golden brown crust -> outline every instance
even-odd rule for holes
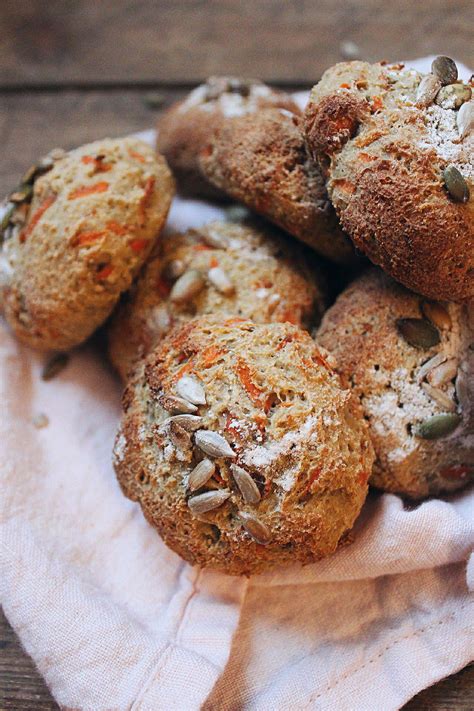
[[[308,328],[318,324],[325,308],[325,289],[323,277],[310,251],[292,243],[284,233],[260,221],[253,220],[240,224],[217,222],[185,233],[163,235],[130,293],[114,315],[109,328],[109,352],[112,362],[124,380],[137,360],[148,353],[172,329],[196,316],[211,314],[230,314],[263,323],[288,321]],[[202,285],[197,293],[178,303],[173,300],[171,290],[179,277],[194,270],[202,276]],[[218,269],[217,276],[229,280],[228,288],[219,288],[219,282],[212,281]]]
[[[355,400],[340,385],[324,355],[305,332],[290,324],[257,325],[249,321],[207,319],[195,319],[176,331],[139,366],[124,394],[124,413],[115,446],[115,469],[125,495],[139,502],[148,520],[155,526],[168,545],[191,563],[216,568],[232,574],[251,574],[281,563],[310,562],[333,552],[346,531],[351,528],[365,498],[373,454],[364,423]],[[199,431],[177,439],[170,434],[169,414],[161,406],[163,394],[174,394],[183,375],[192,376],[204,388],[206,404],[199,406]],[[201,430],[221,434],[233,458],[223,454],[212,459],[216,466],[215,475],[196,491],[189,491],[189,474],[205,455],[197,444]],[[196,498],[210,491],[229,491],[229,498],[207,513],[193,513]],[[244,498],[231,467],[243,468],[253,499]],[[260,544],[248,531],[249,516],[259,521]]]
[[[276,109],[268,109],[255,116],[245,116],[230,120],[217,132],[201,154],[201,168],[211,182],[232,197],[273,222],[323,255],[339,263],[350,263],[355,261],[355,254],[350,242],[341,231],[329,201],[320,170],[309,158],[298,118]]]
[[[317,342],[329,350],[336,359],[338,372],[360,398],[376,453],[376,458],[371,483],[384,490],[418,498],[456,490],[468,484],[474,476],[473,399],[474,369],[474,353],[469,347],[474,338],[473,308],[452,303],[435,305],[408,291],[378,270],[373,268],[347,288],[325,315],[317,336]],[[405,339],[399,329],[399,319],[425,319],[424,313],[436,318],[439,341],[428,348],[416,348]],[[460,415],[459,425],[450,435],[431,440],[418,437],[420,425],[444,413]]]
[[[67,349],[84,341],[109,315],[122,292],[126,290],[149,254],[166,218],[174,190],[173,179],[164,159],[156,155],[149,146],[135,139],[105,139],[72,151],[56,162],[49,172],[35,180],[32,204],[27,206],[26,223],[10,229],[3,245],[1,285],[5,317],[19,339],[31,346],[42,349]]]
[[[398,66],[369,65],[363,62],[338,64],[326,72],[320,83],[314,87],[305,112],[305,128],[309,148],[322,165],[326,175],[328,192],[345,229],[358,249],[405,286],[430,298],[458,301],[474,297],[474,138],[471,133],[460,139],[456,125],[457,111],[434,104],[420,106],[416,98],[421,75]],[[446,188],[442,170],[453,163],[462,173],[471,191],[471,199],[464,204],[453,199]]]
[[[199,154],[214,132],[234,115],[254,114],[265,107],[280,107],[297,114],[301,111],[291,97],[282,91],[275,90],[256,80],[231,77],[210,77],[205,84],[198,86],[183,100],[176,103],[160,117],[158,127],[157,148],[166,158],[176,177],[180,192],[185,195],[210,199],[226,199],[226,194],[211,184],[201,173],[198,162]]]

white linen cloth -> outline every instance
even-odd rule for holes
[[[61,707],[83,711],[186,711],[203,707],[209,710],[324,709],[342,711],[388,711],[399,708],[418,691],[466,665],[474,656],[474,490],[441,500],[430,500],[409,511],[397,496],[371,494],[356,525],[356,541],[329,558],[312,565],[276,571],[246,580],[192,568],[167,549],[144,519],[138,506],[122,496],[111,466],[111,449],[120,412],[120,385],[92,344],[74,351],[66,369],[50,382],[40,380],[44,357],[20,346],[0,323],[1,556],[0,597],[6,615]],[[169,219],[170,228],[197,226],[222,215],[220,209],[200,202],[175,200]],[[39,413],[47,414],[49,425],[39,430],[33,421]]]

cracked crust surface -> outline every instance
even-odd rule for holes
[[[376,453],[376,459],[370,483],[384,490],[419,498],[459,489],[474,479],[474,420],[473,401],[474,379],[474,352],[471,348],[474,342],[474,305],[438,304],[434,312],[426,311],[426,301],[396,283],[377,269],[372,269],[347,288],[325,315],[316,338],[317,342],[329,350],[336,359],[338,372],[360,398]],[[423,310],[438,319],[439,342],[428,348],[416,348],[404,339],[397,325],[398,319],[424,319]],[[433,440],[423,439],[416,435],[418,427],[430,418],[447,412],[460,415],[460,424],[450,435]]]
[[[232,574],[251,574],[281,563],[310,562],[332,553],[354,522],[365,499],[374,454],[358,404],[349,390],[343,389],[325,356],[306,332],[290,324],[256,324],[236,319],[195,319],[173,333],[139,365],[123,396],[124,413],[115,446],[115,470],[125,495],[139,502],[148,521],[155,526],[167,545],[192,564],[216,568]],[[191,432],[177,443],[170,433],[169,413],[160,405],[162,395],[176,394],[176,388],[184,374],[196,378],[205,390],[206,404],[199,406],[200,428],[221,434],[234,453],[234,458],[215,457],[216,473],[199,491],[189,492],[189,473],[204,456]],[[230,491],[228,499],[214,510],[198,515],[192,513],[188,502],[205,491]],[[257,503],[246,503],[231,472],[231,463],[242,468],[258,488]],[[266,546],[258,542],[243,528],[244,517],[257,517],[267,534]]]
[[[0,279],[4,314],[13,331],[22,342],[39,349],[68,349],[84,341],[109,315],[122,292],[126,290],[149,254],[166,218],[174,191],[174,182],[165,161],[143,142],[133,139],[105,139],[74,150],[55,162],[51,170],[35,181],[32,202],[27,207],[26,224],[14,228],[4,242],[1,252]]]
[[[124,380],[137,360],[147,353],[162,340],[169,331],[194,317],[209,314],[229,314],[250,319],[260,323],[288,321],[308,328],[319,323],[325,308],[325,294],[324,279],[310,251],[292,243],[286,235],[259,220],[239,224],[217,222],[179,234],[163,235],[132,289],[120,305],[109,326],[109,354],[113,364]],[[169,293],[178,277],[172,268],[181,274],[194,270],[203,276],[203,287],[198,293],[181,303],[174,302]],[[232,293],[224,293],[210,279],[211,269],[222,269],[232,285]]]
[[[238,117],[228,121],[215,133],[201,153],[200,162],[202,170],[211,182],[230,196],[271,221],[311,247],[320,254],[338,263],[349,264],[356,262],[355,254],[349,239],[342,232],[329,200],[321,173],[308,154],[299,118],[281,110],[269,109],[260,111],[258,115]]]
[[[433,103],[421,107],[415,98],[422,75],[401,65],[368,64],[363,61],[335,64],[312,90],[305,112],[304,123],[309,149],[322,166],[326,176],[328,192],[345,230],[359,249],[395,279],[411,289],[430,298],[455,301],[467,300],[474,296],[474,135],[472,130],[462,139],[457,126],[457,110]],[[470,187],[471,199],[464,204],[453,200],[444,184],[443,171],[449,164],[457,167]]]
[[[221,126],[230,118],[247,114],[255,115],[257,111],[269,107],[280,107],[299,115],[300,110],[289,94],[271,88],[257,80],[218,76],[209,78],[207,82],[197,87],[183,100],[176,103],[160,117],[158,127],[157,148],[165,156],[176,177],[180,192],[187,196],[215,199],[225,199],[225,194],[211,184],[201,172],[198,161],[199,152],[208,141],[213,132]]]

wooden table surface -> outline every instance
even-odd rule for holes
[[[356,52],[360,58],[369,60],[409,58],[444,53],[474,67],[474,3],[470,0],[425,0],[424,4],[406,0],[318,1],[232,0],[77,0],[68,3],[60,0],[0,0],[0,135],[3,152],[0,164],[0,194],[7,193],[21,172],[56,144],[68,148],[104,136],[118,136],[153,126],[159,111],[149,105],[150,96],[164,108],[209,74],[233,74],[257,77],[289,89],[310,87],[328,66]],[[5,618],[0,615],[0,710],[53,709],[58,708]],[[474,709],[474,664],[419,694],[405,706],[406,711],[465,711]]]

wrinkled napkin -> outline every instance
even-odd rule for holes
[[[466,665],[474,658],[474,490],[441,500],[430,500],[410,509],[396,496],[371,493],[355,526],[355,542],[321,562],[242,579],[190,567],[168,549],[144,519],[138,506],[122,496],[111,466],[111,450],[120,413],[121,386],[93,343],[73,351],[69,365],[49,383],[40,379],[45,357],[20,346],[0,323],[1,562],[0,597],[6,615],[61,707],[92,711],[226,710],[311,709],[365,711],[398,709],[418,691]],[[174,200],[168,228],[182,229],[222,217],[222,210],[203,202]]]

